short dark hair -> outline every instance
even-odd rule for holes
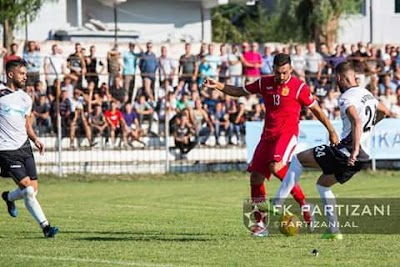
[[[273,61],[274,67],[280,67],[287,64],[291,65],[291,60],[289,55],[283,53],[279,53],[274,56],[274,60]]]
[[[350,62],[346,61],[339,63],[335,68],[335,72],[338,74],[342,74],[346,73],[351,70],[354,71],[354,67],[353,66]]]
[[[11,60],[6,63],[6,71],[7,73],[18,67],[27,67],[27,65],[25,61],[26,60],[20,59],[14,59],[16,60]]]

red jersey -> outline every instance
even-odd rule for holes
[[[262,138],[270,139],[274,139],[283,134],[294,134],[298,137],[299,129],[299,123],[301,107],[304,106],[311,107],[315,102],[308,86],[302,81],[292,76],[283,84],[279,84],[275,83],[274,76],[267,76],[259,79],[252,83],[245,86],[244,89],[253,94],[257,93],[261,94],[264,100],[264,104],[266,109],[265,120]]]
[[[109,118],[112,124],[117,128],[121,127],[120,126],[120,122],[123,117],[120,111],[118,110],[115,111],[115,113],[113,113],[109,110],[106,110],[104,114],[106,118]]]

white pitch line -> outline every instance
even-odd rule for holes
[[[159,264],[145,263],[126,261],[120,261],[104,260],[86,259],[82,258],[64,257],[53,257],[45,256],[23,255],[19,254],[15,255],[8,255],[0,254],[0,258],[3,257],[11,258],[15,257],[20,258],[24,258],[38,260],[43,260],[64,261],[74,262],[89,263],[93,263],[114,265],[129,266],[133,266],[154,267],[178,267],[178,265],[164,264]]]

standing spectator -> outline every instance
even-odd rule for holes
[[[146,45],[147,50],[143,53],[141,53],[141,59],[140,57],[139,67],[140,69],[143,82],[143,89],[150,101],[155,102],[154,91],[156,72],[158,66],[158,62],[156,56],[153,52],[152,50],[153,48],[153,44],[149,41]]]
[[[82,49],[82,47],[80,43],[76,43],[75,46],[75,52],[68,57],[67,60],[67,66],[70,70],[70,75],[73,80],[77,82],[77,86],[81,88],[82,86],[82,81],[83,77],[86,73],[86,67],[84,55]]]
[[[242,77],[243,71],[241,57],[238,46],[236,45],[232,45],[232,51],[229,55],[228,57],[229,61],[229,72],[230,80],[229,84],[236,86],[242,86]]]
[[[306,64],[305,68],[305,72],[307,84],[314,87],[319,79],[321,78],[323,63],[323,59],[321,55],[316,51],[315,47],[315,43],[311,42],[310,42],[308,43],[307,44],[307,52],[305,56],[305,60]]]
[[[220,45],[220,53],[219,58],[220,62],[219,69],[218,78],[219,76],[219,81],[225,83],[228,79],[229,73],[228,75],[229,63],[229,56],[227,52],[227,48],[225,43],[224,43]]]
[[[367,85],[365,73],[369,72],[368,67],[366,60],[368,58],[368,54],[364,45],[361,41],[355,47],[356,51],[352,50],[352,54],[350,55],[350,59],[352,63],[357,74],[357,78],[359,81],[359,86],[364,87]]]
[[[341,63],[342,62],[346,61],[346,56],[341,45],[336,45],[335,49],[335,53],[330,56],[328,60],[329,64],[332,69],[335,69],[337,65]]]
[[[29,83],[33,84],[40,80],[41,59],[38,50],[37,52],[37,47],[35,42],[33,41],[29,41],[27,45],[27,51],[23,54],[23,58],[27,64],[27,83]]]
[[[122,72],[124,85],[123,86],[124,89],[128,95],[128,100],[132,102],[135,100],[133,99],[132,99],[135,86],[136,74],[136,70],[138,58],[140,57],[140,54],[142,52],[140,47],[139,46],[140,52],[140,53],[135,53],[135,47],[136,47],[135,43],[131,42],[130,41],[128,51],[123,52],[122,56],[123,68]]]
[[[53,86],[56,78],[60,80],[62,80],[66,71],[66,65],[65,60],[62,55],[62,50],[59,46],[58,44],[53,44],[52,47],[52,53],[49,55],[45,57],[44,68],[45,79],[47,84],[47,87]]]
[[[302,80],[305,80],[305,76],[306,64],[305,56],[303,54],[302,48],[299,44],[295,45],[295,54],[292,54],[291,58],[292,62],[292,66],[293,74],[297,77]]]
[[[118,45],[116,44],[113,48],[112,50],[107,53],[107,60],[108,80],[108,85],[111,89],[111,87],[114,83],[115,79],[115,77],[120,75],[120,72],[122,68],[121,56],[119,51],[118,50]]]
[[[260,68],[262,65],[262,57],[258,50],[259,47],[257,42],[253,42],[251,46],[251,50],[249,50],[248,46],[249,46],[247,42],[246,42],[242,45],[243,49],[242,56],[242,61],[244,68],[243,73],[246,79],[246,84],[249,83],[254,82],[260,75]]]
[[[158,67],[160,86],[161,86],[167,90],[168,90],[169,87],[173,85],[174,78],[176,74],[177,69],[177,65],[174,59],[168,56],[167,47],[162,45],[161,50],[161,55],[158,60]]]
[[[198,70],[196,57],[191,53],[191,44],[186,42],[185,47],[185,52],[186,53],[181,56],[180,55],[179,66],[178,74],[179,76],[179,81],[176,92],[176,96],[179,93],[187,87],[188,88],[187,90],[193,91],[196,85],[197,75]]]
[[[327,76],[328,75],[332,74],[332,69],[329,63],[330,55],[329,49],[326,43],[320,43],[319,48],[319,52],[322,57],[322,66],[321,75]]]
[[[6,66],[7,62],[13,60],[17,60],[21,58],[21,57],[17,55],[18,51],[18,44],[16,43],[12,43],[10,46],[10,51],[7,53],[6,54],[3,59],[4,61],[4,66]]]
[[[96,92],[98,90],[99,82],[99,73],[103,73],[105,66],[103,62],[97,58],[96,53],[96,49],[95,45],[91,45],[93,46],[90,46],[90,54],[85,58],[86,62],[87,73],[86,76],[87,83],[93,82],[95,87]],[[98,70],[100,66],[100,71],[98,71]]]
[[[212,67],[209,61],[207,61],[206,56],[202,55],[201,54],[200,59],[198,66],[198,80],[197,78],[198,87],[201,87],[205,78],[209,76],[213,76],[215,79],[215,76],[212,70]],[[186,92],[185,91],[182,95],[186,94]]]
[[[271,75],[273,72],[272,66],[273,64],[273,60],[274,56],[272,54],[272,50],[270,46],[265,46],[264,49],[264,53],[262,56],[262,65],[260,71],[262,76],[263,75]]]

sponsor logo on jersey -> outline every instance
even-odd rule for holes
[[[283,96],[288,96],[290,92],[290,89],[286,86],[285,85],[282,89],[281,94]]]
[[[21,165],[10,165],[10,168],[21,168]]]
[[[273,89],[273,86],[266,86],[266,90],[270,90]]]

